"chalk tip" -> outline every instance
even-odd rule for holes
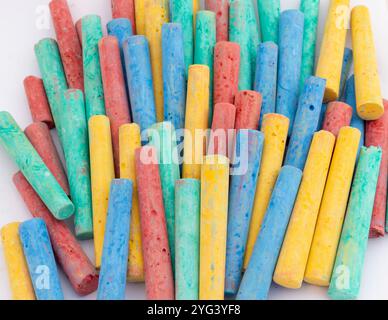
[[[360,118],[367,121],[371,121],[380,119],[384,114],[384,107],[382,103],[383,102],[367,102],[363,104],[362,104],[357,107],[357,112]]]
[[[93,229],[92,228],[88,228],[84,230],[78,227],[78,229],[76,226],[75,234],[77,239],[83,241],[89,240],[93,239],[94,235],[93,233]]]
[[[292,277],[288,274],[284,274],[275,272],[274,276],[273,277],[273,281],[278,285],[285,288],[292,289],[300,289],[302,285],[303,279],[301,279],[299,280],[293,277]]]
[[[330,283],[330,279],[328,279],[324,277],[319,275],[310,274],[307,271],[304,277],[304,281],[309,284],[324,287],[328,287]]]
[[[324,103],[328,103],[334,101],[338,99],[339,93],[338,95],[338,90],[336,90],[332,89],[334,88],[326,87],[324,95],[324,99],[323,101]]]
[[[66,204],[60,208],[55,216],[58,220],[65,220],[69,218],[74,214],[75,208],[72,202],[69,200],[67,204]]]

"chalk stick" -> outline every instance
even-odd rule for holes
[[[276,112],[282,114],[290,119],[289,134],[291,134],[298,103],[300,84],[300,74],[302,58],[303,37],[304,15],[298,10],[289,10],[282,12],[279,22],[279,51],[278,74]]]
[[[70,187],[70,194],[75,206],[75,213],[74,217],[75,233],[77,238],[83,240],[93,238],[93,221],[91,187],[90,176],[89,153],[88,126],[85,113],[85,104],[82,91],[71,89],[64,93],[62,102],[64,115],[63,136],[63,146],[67,169]]]
[[[200,2],[202,1],[198,0],[194,0],[192,1],[193,9],[193,22],[194,30],[194,34],[195,36],[195,32],[196,20],[197,14],[200,9]]]
[[[277,79],[278,49],[278,46],[272,42],[265,42],[260,44],[257,51],[256,72],[255,77],[254,90],[258,92],[262,95],[262,103],[259,122],[259,128],[261,128],[263,118],[266,113],[275,113],[276,101]]]
[[[379,171],[382,155],[381,149],[377,147],[372,147],[368,148],[362,147],[353,183],[345,220],[338,249],[328,294],[333,299],[356,299],[359,293],[366,250],[368,242],[369,226],[370,226],[374,200]]]
[[[270,200],[263,223],[262,229],[256,241],[250,262],[241,282],[237,297],[238,300],[266,300],[271,286],[273,274],[286,230],[298,191],[302,176],[302,172],[300,169],[286,165],[281,169]]]
[[[24,253],[27,263],[31,279],[34,289],[37,300],[64,300],[63,294],[55,260],[50,241],[49,235],[45,224],[43,220],[39,218],[34,218],[19,225],[19,233]]]
[[[234,103],[235,96],[238,91],[238,84],[240,65],[240,46],[236,43],[223,41],[216,44],[214,51],[214,89],[213,102],[214,104],[221,103]]]
[[[110,121],[114,156],[115,170],[117,175],[119,175],[119,129],[121,125],[131,122],[128,99],[121,61],[119,42],[117,38],[113,36],[105,36],[99,42],[99,52],[101,68],[101,72],[104,92],[105,105],[106,113]]]
[[[147,299],[152,300],[174,300],[174,285],[170,251],[169,247],[165,213],[163,203],[163,195],[156,153],[156,150],[152,147],[144,147],[136,150],[135,158],[136,160],[136,168],[141,221],[144,264],[146,292]]]
[[[175,193],[176,232],[175,246],[176,250],[175,266],[176,270],[175,276],[176,280],[176,300],[198,300],[199,290],[199,264],[200,258],[199,254],[200,232],[200,184],[199,180],[191,179],[181,179],[176,182]]]
[[[216,41],[219,42],[224,41],[228,41],[229,37],[229,1],[225,0],[205,0],[205,10],[209,10],[214,12],[216,16]]]
[[[278,114],[268,114],[264,116],[261,132],[262,131],[264,135],[264,145],[259,177],[258,179],[251,221],[250,225],[246,250],[244,261],[244,268],[246,268],[253,250],[254,244],[259,233],[261,225],[273,188],[282,165],[285,149],[289,124],[289,119],[282,115]]]
[[[165,212],[170,250],[173,269],[174,271],[175,257],[175,184],[178,179],[180,179],[180,172],[177,145],[177,140],[174,128],[170,122],[163,122],[155,125],[150,129],[149,145],[154,147],[157,153],[157,157],[159,161],[159,169],[162,188],[164,208]]]
[[[316,72],[316,76],[327,80],[324,102],[328,102],[336,100],[340,95],[340,83],[343,57],[346,40],[349,4],[350,0],[331,0],[326,21]]]
[[[135,9],[135,5],[134,0],[111,0],[112,11],[112,15],[113,19],[123,18],[128,19],[131,23],[131,27],[132,29],[134,34],[136,34],[136,24]]]
[[[186,69],[184,59],[183,37],[182,28],[180,24],[167,23],[162,26],[162,49],[163,71],[164,101],[164,121],[170,121],[176,129],[183,129],[185,124],[185,118],[186,96],[187,89],[186,74]]]
[[[147,9],[148,1],[140,0],[134,0],[135,6],[135,15],[136,29],[136,33],[139,35],[145,35],[145,12]]]
[[[373,36],[369,10],[366,6],[357,6],[352,9],[351,16],[351,21],[352,39],[354,55],[354,68],[358,115],[365,120],[375,120],[380,118],[384,112],[384,107],[382,101],[381,86],[378,71],[376,52]]]
[[[5,150],[23,173],[55,217],[61,220],[69,218],[74,212],[74,206],[65,193],[62,188],[37,152],[27,138],[11,115],[3,110],[0,114],[0,140]]]
[[[278,42],[279,19],[280,15],[280,0],[258,0],[257,3],[260,23],[261,33],[261,37],[263,42],[271,41],[277,44]]]
[[[310,147],[311,142],[314,134],[317,130],[323,98],[325,90],[326,80],[312,76],[307,79],[304,87],[299,99],[298,108],[295,117],[294,124],[289,143],[285,160],[285,165],[293,166],[302,170],[304,169],[305,163]]]
[[[49,5],[59,49],[61,55],[62,61],[66,76],[67,82],[70,88],[83,90],[84,88],[83,70],[82,53],[82,49],[68,4],[66,0],[52,0]]]
[[[225,267],[226,253],[227,229],[228,203],[229,177],[229,161],[226,157],[219,155],[211,155],[205,157],[201,173],[201,211],[200,234],[200,273],[199,296],[199,300],[224,300]]]
[[[322,129],[331,132],[337,137],[341,128],[346,126],[350,126],[353,110],[350,106],[342,102],[335,101],[328,104],[325,116],[323,123]]]
[[[339,95],[340,98],[344,95],[344,91],[346,83],[348,79],[350,70],[353,63],[353,50],[349,48],[346,47],[344,50],[344,54],[342,66],[341,75]]]
[[[236,155],[240,157],[240,162],[233,167],[233,170],[237,170],[235,166],[239,166],[242,174],[231,175],[230,188],[230,193],[228,215],[228,227],[227,240],[226,263],[225,294],[230,295],[235,295],[240,285],[244,257],[250,222],[261,160],[264,141],[264,135],[260,132],[256,130],[240,130],[237,134],[235,151]]]
[[[82,18],[78,20],[77,20],[75,24],[76,29],[78,38],[81,46],[81,51],[82,49]]]
[[[42,122],[46,123],[49,129],[55,128],[55,124],[51,113],[50,108],[45,90],[42,79],[34,76],[29,76],[25,78],[23,83],[28,103],[32,118],[34,122]]]
[[[45,123],[39,122],[34,122],[26,128],[24,132],[26,136],[41,158],[62,188],[67,195],[70,195],[68,180],[53,140],[51,136],[50,131],[48,127]]]
[[[55,253],[57,261],[69,280],[71,285],[76,293],[82,296],[89,294],[96,291],[98,283],[98,273],[78,242],[64,221],[59,221],[54,218],[20,171],[13,176],[13,182],[27,207],[33,217],[43,219],[46,223],[53,249]]]
[[[302,0],[300,4],[300,10],[304,15],[304,28],[303,41],[302,62],[301,67],[300,88],[302,91],[306,80],[307,79],[314,74],[315,60],[315,56],[317,36],[317,32],[319,16],[319,8],[320,0]]]
[[[98,44],[103,35],[100,15],[89,15],[82,18],[82,37],[84,78],[86,113],[87,121],[94,115],[105,115],[105,110],[104,95],[100,62]]]
[[[360,136],[359,130],[351,127],[343,127],[338,136],[321,204],[315,232],[310,251],[304,279],[308,283],[321,286],[328,286],[332,272],[337,248],[349,195],[356,159]]]
[[[377,188],[375,197],[370,230],[370,237],[374,238],[386,235],[385,234],[386,215],[387,193],[387,185],[388,163],[387,153],[388,151],[388,101],[384,100],[383,103],[386,111],[380,119],[366,122],[365,135],[365,146],[369,147],[372,146],[380,147],[382,150],[382,157],[380,170],[377,184]]]
[[[20,223],[16,222],[5,225],[1,229],[1,237],[5,261],[7,268],[9,282],[13,300],[35,300],[35,293],[31,281],[26,261],[23,252],[22,246],[19,237],[19,227]]]
[[[150,54],[147,39],[143,36],[131,36],[124,43],[124,52],[128,86],[130,97],[132,116],[135,123],[139,124],[141,131],[145,130],[152,126],[156,121],[156,111],[153,87],[153,81],[151,67]]]
[[[325,131],[320,131],[314,134],[314,135],[303,173],[303,177],[293,211],[291,216],[273,277],[274,282],[284,287],[296,289],[301,287],[303,279],[316,224],[317,219],[332,155],[335,143],[335,137],[332,133]]]
[[[125,295],[127,274],[128,254],[130,226],[132,191],[132,181],[125,179],[114,179],[111,184],[109,204],[106,226],[102,259],[97,296],[97,300],[125,300]]]
[[[101,265],[101,261],[106,220],[110,187],[111,181],[115,178],[112,145],[110,125],[109,118],[102,115],[91,117],[88,124],[89,128],[90,167],[91,175],[92,198],[93,218],[94,245],[95,253],[95,264],[98,269]]]
[[[214,58],[214,48],[216,44],[216,18],[213,12],[204,10],[197,13],[196,26],[195,48],[194,57],[194,63],[197,64],[208,65],[210,72],[209,100],[209,125],[211,125],[213,118],[213,82],[214,76],[213,72]]]
[[[140,223],[140,218],[138,197],[135,164],[135,150],[141,147],[141,140],[140,127],[134,123],[132,124],[127,124],[120,127],[120,175],[121,179],[130,179],[133,184],[132,203],[132,207],[130,229],[129,250],[128,273],[128,280],[132,282],[140,282],[144,281],[144,266],[142,252],[141,232]]]
[[[236,124],[235,126],[236,130],[245,129],[258,130],[261,108],[262,102],[262,98],[261,94],[255,91],[245,90],[247,91],[241,91],[237,93],[235,98],[236,114]]]
[[[200,179],[201,173],[201,167],[203,156],[205,152],[205,144],[206,130],[208,127],[209,101],[209,80],[210,72],[208,67],[203,65],[193,65],[189,69],[187,95],[185,123],[184,148],[183,178],[187,178]]]

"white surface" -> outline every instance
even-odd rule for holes
[[[22,81],[28,75],[40,75],[33,51],[34,44],[43,37],[55,37],[47,7],[49,0],[14,0],[12,1],[0,1],[0,36],[2,43],[0,53],[0,110],[6,110],[10,111],[23,129],[30,123],[31,119],[23,89]],[[360,297],[364,299],[388,299],[388,238],[371,240],[368,247]],[[15,221],[23,221],[30,218],[29,214],[11,181],[13,174],[17,171],[16,167],[1,149],[0,154],[0,227],[7,223]],[[351,0],[351,5],[364,4],[370,8],[372,18],[383,93],[388,98],[388,50],[386,28],[386,22],[388,18],[388,0]],[[69,0],[73,17],[75,21],[86,14],[98,14],[102,16],[104,26],[111,16],[110,0]],[[291,290],[278,287],[270,289],[270,299],[327,299],[326,288],[321,288],[305,285],[299,290]],[[2,249],[0,247],[0,299],[7,299],[11,297]],[[140,284],[128,285],[127,294],[128,299],[144,299],[144,286]],[[320,43],[329,0],[321,0],[321,10],[319,31],[318,48]],[[63,287],[66,299],[80,299],[74,293],[65,277],[61,274]],[[282,0],[282,10],[293,8],[298,8],[299,0]],[[83,244],[88,254],[93,259],[92,243],[88,242]],[[94,299],[96,295],[92,295],[86,298]]]

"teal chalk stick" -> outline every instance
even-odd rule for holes
[[[362,147],[353,183],[350,197],[345,220],[341,236],[328,294],[333,299],[356,299],[359,293],[366,249],[367,245],[377,183],[381,161],[382,151],[379,147]]]
[[[70,192],[75,208],[75,215],[74,219],[75,227],[76,238],[84,240],[93,238],[93,226],[92,209],[89,155],[88,126],[86,120],[85,109],[85,105],[82,91],[78,90],[68,90],[63,95],[63,115],[64,119],[63,132],[63,146],[67,169],[67,173],[70,187]]]
[[[101,21],[100,17],[96,15],[89,15],[82,18],[82,36],[83,56],[84,78],[86,110],[87,121],[91,116],[98,115],[105,115],[105,106],[102,79],[99,56],[98,43],[103,36]]]
[[[261,31],[261,37],[263,42],[271,41],[277,44],[278,42],[279,19],[280,15],[280,0],[257,0],[258,9]]]
[[[62,220],[69,218],[74,212],[74,206],[55,178],[45,164],[14,119],[8,112],[2,111],[0,114],[0,141],[6,151],[14,161],[37,193],[48,208],[57,219]]]

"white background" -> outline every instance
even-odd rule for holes
[[[29,75],[40,75],[33,49],[34,44],[42,38],[55,36],[48,13],[47,5],[50,0],[15,0],[11,1],[0,1],[0,110],[10,111],[23,129],[30,123],[31,119],[23,89],[23,79]],[[360,297],[364,299],[388,299],[388,239],[375,239],[369,241]],[[18,170],[4,152],[0,149],[0,227],[7,223],[15,221],[23,221],[31,217],[12,183],[12,175]],[[388,9],[388,0],[351,0],[351,5],[363,4],[368,6],[371,12],[383,93],[388,98],[388,37],[387,33]],[[110,0],[69,0],[70,7],[75,21],[87,14],[100,14],[104,25],[111,19]],[[327,299],[326,288],[321,288],[308,285],[304,285],[301,290],[293,290],[277,287],[273,287],[270,292],[270,299]],[[11,297],[2,249],[0,247],[0,299],[10,299]],[[140,284],[129,284],[127,291],[127,299],[144,299],[144,286]],[[318,51],[322,36],[322,32],[327,11],[329,0],[321,0],[321,10],[319,28]],[[74,293],[65,277],[61,274],[63,288],[67,299],[80,299]],[[298,8],[300,0],[281,0],[282,10],[293,8]],[[92,242],[84,242],[84,247],[93,261]],[[94,299],[95,293],[85,298]],[[349,33],[348,45],[351,44]]]

